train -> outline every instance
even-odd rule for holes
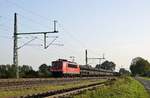
[[[87,65],[80,65],[75,62],[69,61],[65,59],[59,59],[55,61],[52,61],[52,65],[50,69],[50,71],[54,77],[62,77],[71,76],[84,77],[99,76],[113,76],[117,75],[117,73],[109,70],[99,69],[94,68]]]
[[[57,77],[64,76],[79,76],[80,74],[80,69],[79,65],[75,62],[73,62],[63,59],[59,59],[57,60],[52,62],[52,67],[51,65],[50,72],[51,72],[53,76]]]

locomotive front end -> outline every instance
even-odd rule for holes
[[[50,69],[51,72],[54,77],[59,77],[63,75],[63,62],[58,60],[59,61],[53,61],[52,63],[52,67]]]

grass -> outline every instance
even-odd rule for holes
[[[94,91],[89,91],[83,92],[83,93],[79,95],[73,96],[73,98],[150,98],[150,95],[148,93],[140,83],[134,79],[130,77],[123,77],[125,78],[121,78],[116,81],[115,82],[113,85],[107,86],[102,87],[97,89]]]
[[[42,85],[37,87],[33,87],[26,89],[24,88],[20,89],[22,88],[15,90],[7,90],[9,91],[4,90],[0,90],[0,98],[5,98],[15,96],[22,96],[32,94],[43,92],[46,92],[50,90],[55,90],[67,88],[78,87],[78,86],[87,85],[92,83],[96,83],[105,81],[106,80],[101,80],[95,81],[97,80],[93,81],[92,80],[86,81],[88,80],[84,81],[86,80],[82,80],[77,82],[72,83],[68,83],[61,85],[54,85],[48,84],[50,85],[46,84],[48,85]]]
[[[150,80],[150,77],[140,77],[145,79],[147,80]]]

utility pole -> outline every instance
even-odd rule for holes
[[[92,59],[99,60],[99,66],[101,64],[101,60],[106,58],[104,56],[104,55],[103,53],[103,57],[93,58],[88,58],[87,53],[87,48],[85,51],[85,64],[88,65],[88,59]]]
[[[87,58],[89,59],[93,59],[97,60],[95,59],[99,60],[99,66],[101,64],[101,60],[106,58],[101,57],[103,58]]]
[[[87,52],[87,48],[85,51],[85,65],[88,65],[88,61]]]
[[[15,13],[14,16],[14,41],[13,54],[13,64],[15,67],[16,75],[15,73],[17,80],[19,78],[19,74],[18,65],[18,54],[17,47],[18,49],[17,42],[18,41],[17,38],[18,40],[17,35],[17,13]]]
[[[37,38],[35,38],[31,40],[19,47],[18,46],[18,36],[21,35],[36,35],[43,34],[44,36],[44,49],[47,49],[56,39],[57,38],[59,37],[56,37],[51,43],[47,45],[46,42],[47,44],[46,40],[47,36],[46,38],[46,34],[51,33],[58,33],[58,31],[56,29],[56,19],[54,22],[54,31],[50,32],[49,31],[47,32],[37,32],[23,33],[18,33],[17,30],[17,13],[15,13],[14,16],[14,40],[13,55],[13,66],[14,64],[16,71],[16,75],[15,73],[17,80],[19,78],[19,74],[18,61],[18,50],[32,41],[36,39]]]

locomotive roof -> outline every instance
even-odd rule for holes
[[[75,62],[69,61],[65,59],[60,59],[56,60],[57,61],[61,61],[68,62],[72,64],[78,64]],[[54,61],[54,62],[55,62],[55,61]]]

